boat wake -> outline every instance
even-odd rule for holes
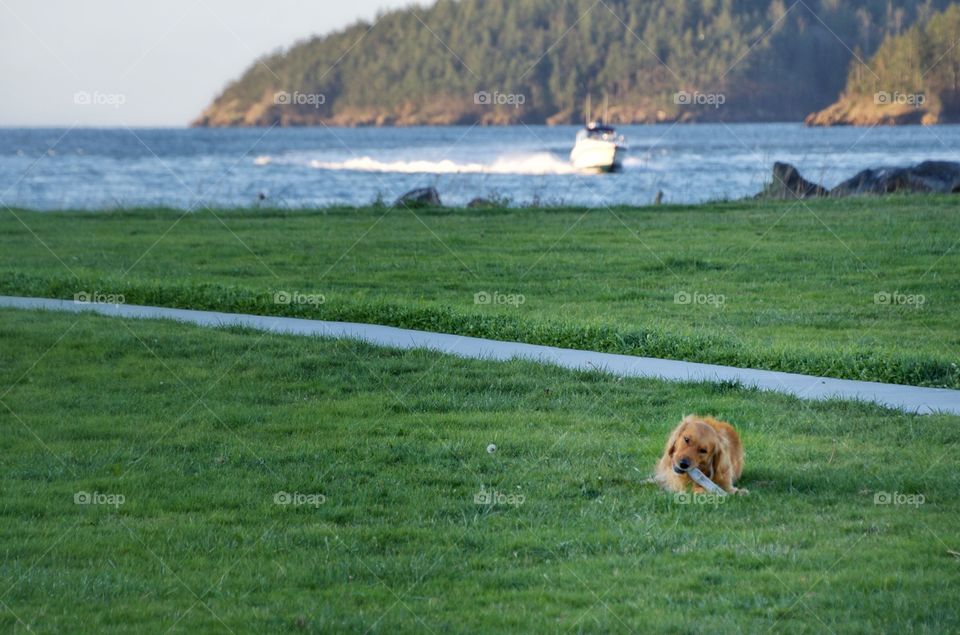
[[[403,161],[385,161],[366,156],[337,161],[308,160],[307,166],[321,170],[389,173],[466,174],[562,175],[575,173],[574,168],[566,161],[552,154],[544,152],[531,154],[501,156],[490,163],[468,162],[459,162],[452,160],[431,161],[425,160]],[[262,166],[277,163],[290,163],[279,158],[263,156],[255,158],[254,164]]]

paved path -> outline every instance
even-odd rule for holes
[[[818,377],[790,373],[585,351],[427,332],[373,325],[128,305],[86,304],[65,300],[0,296],[0,307],[77,312],[91,312],[114,317],[169,319],[206,326],[242,326],[273,332],[360,340],[378,345],[407,349],[427,349],[468,358],[503,360],[522,358],[573,369],[597,369],[619,376],[658,378],[671,381],[737,381],[745,385],[816,400],[835,398],[865,401],[920,414],[939,412],[960,414],[960,391]]]

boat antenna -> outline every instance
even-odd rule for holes
[[[605,126],[607,124],[608,114],[608,96],[606,93],[604,96],[604,113],[602,122]]]
[[[592,111],[591,96],[588,92],[586,103],[586,122],[588,125],[591,123]]]

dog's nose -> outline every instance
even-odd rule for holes
[[[678,463],[679,467],[683,469],[687,469],[690,465],[690,461],[686,458],[682,458]]]

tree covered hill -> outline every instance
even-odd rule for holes
[[[808,118],[808,123],[815,125],[836,125],[841,124],[866,125],[908,123],[934,124],[960,121],[960,14],[960,5],[955,4],[921,24],[917,24],[901,35],[887,38],[869,61],[853,60],[846,89],[838,102]]]
[[[442,0],[427,8],[417,7],[385,13],[372,23],[358,23],[344,30],[305,41],[257,61],[210,105],[194,124],[210,126],[263,125],[373,125],[563,123],[582,121],[585,99],[590,96],[596,106],[609,99],[609,119],[616,123],[691,120],[761,121],[796,120],[831,103],[843,88],[854,50],[872,54],[887,36],[899,34],[949,3],[941,0],[803,0]]]

